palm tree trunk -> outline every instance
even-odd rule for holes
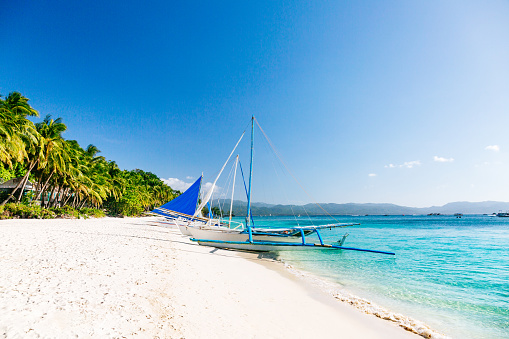
[[[41,171],[41,174],[38,181],[37,182],[36,191],[39,192],[41,191],[43,177],[44,175],[44,171]]]
[[[44,202],[47,190],[45,188],[42,192],[41,198],[41,202],[40,206],[43,207],[44,207]]]
[[[25,185],[26,187],[26,182],[28,181],[28,177],[27,176],[25,180],[25,176],[22,181],[22,189],[21,187],[19,195],[17,201],[18,202],[20,202],[22,198],[24,191]]]
[[[33,168],[37,162],[36,160],[34,163],[30,165],[29,169],[25,175],[22,179],[7,198],[7,199],[3,201],[1,205],[5,205],[10,199],[14,197],[14,193],[22,186],[22,184],[25,180],[29,176],[30,172]],[[21,193],[22,195],[24,188],[24,184],[23,186],[22,193]]]
[[[61,201],[63,196],[64,189],[62,186],[58,191],[56,196],[55,199],[54,203],[54,207],[57,207]],[[61,207],[60,205],[59,207]]]
[[[66,200],[68,188],[62,187],[62,191],[59,201],[60,205],[63,206],[63,202]]]
[[[55,172],[55,170],[53,170],[48,178],[44,184],[44,185],[40,190],[36,198],[34,199],[36,200],[40,198],[38,197],[40,197],[42,193],[45,189],[49,182],[49,181]],[[42,180],[42,175],[41,178]]]
[[[62,187],[61,193],[59,198],[58,201],[59,205],[60,203],[60,207],[62,207],[64,205],[63,202],[65,198],[68,191],[68,188],[66,188]]]
[[[78,199],[75,204],[75,206],[73,206],[73,208],[78,209],[80,204],[81,204],[82,200],[83,201],[85,200]]]
[[[28,169],[27,174],[26,173],[22,180],[23,184],[21,186],[21,191],[19,194],[18,198],[18,202],[20,202],[22,197],[23,197],[23,193],[25,192],[25,187],[28,181],[28,177],[30,176],[30,173],[35,166],[35,164],[38,162],[34,162],[36,163]]]
[[[38,160],[34,162],[33,165],[31,165],[29,169],[25,175],[23,181],[23,183],[21,191],[17,200],[19,202],[20,202],[24,192],[24,190],[28,181],[29,173],[30,175],[31,171],[35,166],[38,162]]]
[[[87,201],[88,200],[84,199],[83,202],[79,208],[79,209],[83,208],[85,204]]]
[[[60,196],[61,189],[59,186],[56,191],[55,196],[52,202],[52,206],[50,207],[57,207],[58,205],[59,198]]]
[[[49,196],[48,197],[47,203],[45,207],[50,207],[51,202],[53,197],[54,192],[56,188],[56,186],[53,186]]]
[[[61,188],[59,186],[56,190],[55,194],[50,204],[50,207],[56,207],[56,203],[58,202],[58,199]]]
[[[63,205],[67,205],[67,204],[69,201],[73,196],[72,192],[70,192],[70,188],[69,188],[67,193],[68,195],[68,196]]]

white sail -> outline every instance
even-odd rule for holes
[[[217,182],[223,171],[236,149],[243,137],[245,133],[245,130],[230,154],[228,158],[221,169],[218,175],[214,181],[210,189],[201,203],[196,210],[194,216],[195,216],[203,209],[210,199]]]

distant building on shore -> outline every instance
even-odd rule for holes
[[[12,192],[18,185],[23,178],[24,177],[18,177],[20,178],[16,178],[12,179],[0,184],[0,193],[4,194],[8,194]],[[24,190],[25,192],[29,191],[33,191],[35,185],[29,180],[28,180]]]

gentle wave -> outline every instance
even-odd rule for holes
[[[401,314],[393,312],[363,298],[354,295],[340,287],[338,284],[331,282],[305,271],[297,269],[283,259],[280,259],[285,268],[293,275],[306,282],[318,287],[323,291],[341,301],[347,303],[365,313],[370,314],[382,319],[393,322],[406,330],[419,335],[425,338],[434,339],[449,339],[451,338],[431,328],[423,322]]]

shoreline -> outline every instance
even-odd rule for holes
[[[303,283],[311,285],[316,289],[318,289],[329,297],[336,299],[334,302],[338,302],[351,306],[363,314],[370,315],[397,326],[420,337],[438,339],[450,339],[450,337],[430,327],[425,323],[416,319],[393,311],[355,294],[334,282],[313,274],[309,272],[294,268],[290,265],[282,262],[286,269],[297,279]]]
[[[409,332],[425,338],[444,339],[448,339],[449,337],[433,329],[423,322],[413,318],[390,310],[362,297],[358,296],[334,282],[326,279],[304,270],[297,269],[283,260],[278,259],[270,256],[263,261],[257,261],[257,263],[262,265],[281,274],[286,279],[292,280],[304,286],[311,296],[324,303],[336,306],[338,303],[350,306],[361,313],[378,318],[393,325],[396,325]],[[255,260],[253,256],[258,256],[258,254],[252,253],[244,253],[240,252],[239,255],[249,260]]]
[[[0,235],[5,242],[0,248],[0,270],[5,273],[0,279],[0,331],[6,337],[58,337],[79,336],[112,337],[137,335],[166,338],[235,337],[304,337],[308,336],[362,338],[420,338],[416,334],[406,331],[392,323],[362,312],[291,273],[281,262],[266,259],[253,253],[240,253],[197,245],[179,234],[178,230],[155,225],[156,218],[103,218],[80,220],[57,219],[43,220],[5,220],[0,222]]]

